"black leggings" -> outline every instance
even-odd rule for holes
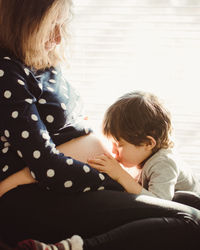
[[[173,201],[181,203],[198,209],[200,210],[200,195],[189,191],[176,191],[174,197],[173,196]]]
[[[150,249],[160,249],[164,250],[173,249],[191,250],[196,248],[200,233],[200,211],[184,205],[172,202],[146,196],[138,196],[129,194],[125,192],[111,191],[101,191],[67,195],[55,193],[54,192],[41,189],[37,184],[29,184],[20,186],[8,192],[0,198],[0,237],[8,244],[13,246],[19,241],[31,238],[47,243],[54,243],[70,237],[75,234],[80,235],[84,240],[84,250],[132,250],[139,246],[141,250]]]

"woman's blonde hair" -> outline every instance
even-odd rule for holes
[[[36,69],[43,69],[52,66],[56,66],[61,61],[66,59],[66,46],[69,38],[68,25],[71,18],[71,12],[72,0],[0,0],[0,47],[7,49],[10,51],[25,64]],[[60,44],[50,51],[45,50],[45,43],[52,38],[55,29],[59,25],[62,39]],[[59,23],[59,19],[63,19]]]

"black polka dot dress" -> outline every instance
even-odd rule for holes
[[[82,192],[94,190],[111,189],[121,189],[120,185],[113,181],[105,174],[100,173],[86,164],[64,155],[57,150],[56,146],[77,137],[90,133],[91,131],[84,123],[81,100],[76,92],[68,82],[63,77],[61,73],[58,69],[52,68],[35,72],[23,64],[13,56],[3,49],[0,49],[0,151],[0,181],[1,181],[27,166],[29,167],[32,175],[43,188],[60,192]]]

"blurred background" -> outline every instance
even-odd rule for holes
[[[178,152],[181,156],[196,172],[200,179],[200,93],[199,89],[200,77],[199,61],[200,57],[200,0],[78,0],[74,0],[72,27],[72,38],[70,67],[67,71],[69,81],[75,86],[82,97],[85,105],[85,109],[91,123],[95,130],[99,131],[103,114],[106,109],[116,98],[129,91],[138,90],[150,91],[158,95],[166,104],[171,111],[174,125],[174,136]]]

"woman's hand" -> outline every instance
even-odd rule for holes
[[[90,159],[88,159],[88,164],[94,168],[101,172],[103,172],[107,174],[113,179],[117,181],[119,181],[120,177],[124,172],[125,171],[116,159],[114,158],[109,154],[104,153],[104,154],[99,155],[94,158]]]

